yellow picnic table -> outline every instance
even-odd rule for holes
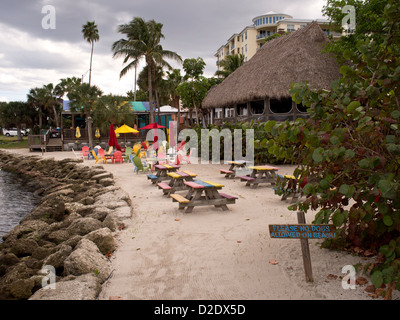
[[[175,192],[183,190],[187,190],[187,186],[184,183],[184,181],[193,181],[193,179],[198,175],[189,171],[177,171],[175,172],[168,172],[167,174],[170,179],[169,183],[163,182],[161,182],[157,183],[158,187],[163,190],[163,195],[168,195]]]
[[[271,166],[265,165],[261,165],[263,166],[251,166],[248,168],[252,169],[252,173],[250,175],[238,177],[243,181],[246,181],[246,186],[252,187],[253,188],[257,188],[259,184],[264,183],[269,183],[272,185],[274,185],[276,181],[277,177],[276,173],[279,169],[279,168]]]

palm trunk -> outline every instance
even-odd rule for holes
[[[52,105],[52,106],[55,118],[56,125],[56,129],[57,128],[61,127],[59,125],[59,120],[55,106],[55,104]]]
[[[87,112],[86,114],[87,124],[88,138],[89,142],[89,146],[92,150],[93,148],[93,143],[92,126],[92,119],[90,113],[91,112]]]
[[[152,87],[152,79],[151,74],[152,76],[151,68],[151,64],[148,60],[147,65],[148,63],[148,88],[149,94],[150,112],[150,123],[154,123],[154,113],[153,104]]]
[[[94,47],[94,42],[92,41],[91,57],[90,62],[89,77],[89,87],[91,84],[91,80],[92,64],[93,55]]]
[[[160,107],[159,98],[157,90],[155,90],[156,101],[157,105],[156,105],[158,109],[158,124],[162,125],[161,117],[160,112]]]

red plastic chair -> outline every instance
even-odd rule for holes
[[[123,155],[121,151],[115,151],[113,157],[112,161],[114,165],[115,162],[118,162],[123,163],[123,158],[122,154]]]
[[[90,150],[88,146],[84,146],[82,147],[81,156],[84,158],[88,158],[89,156],[89,150]]]

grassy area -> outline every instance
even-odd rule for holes
[[[18,141],[17,138],[18,137],[8,137],[1,135],[0,136],[0,149],[11,149],[28,148],[28,138],[24,136],[22,141]]]

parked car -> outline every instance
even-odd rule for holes
[[[3,128],[3,135],[7,136],[8,137],[13,136],[17,136],[17,129],[15,128],[7,129]],[[27,136],[28,134],[27,130],[21,129],[21,135]]]

